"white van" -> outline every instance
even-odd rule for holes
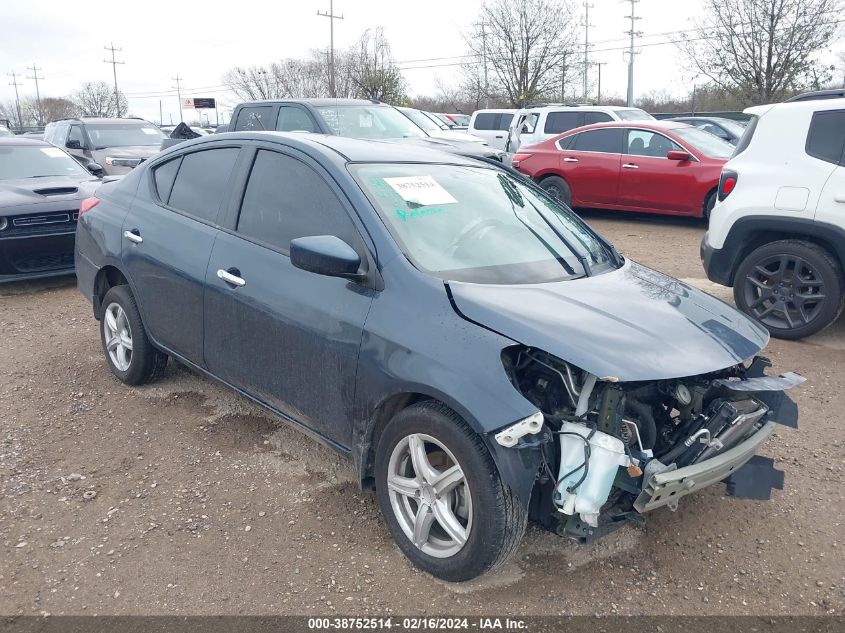
[[[472,114],[467,131],[469,134],[483,138],[492,147],[504,150],[507,142],[509,129],[516,113],[517,109],[486,109],[476,111]]]
[[[513,118],[509,127],[508,136],[504,149],[511,153],[516,152],[520,147],[535,144],[581,126],[600,122],[621,121],[655,120],[653,116],[640,109],[621,106],[565,105],[554,104],[534,106],[522,109]]]

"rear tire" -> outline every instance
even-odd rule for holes
[[[714,189],[706,198],[702,208],[702,216],[705,220],[709,220],[712,211],[715,206],[717,199],[717,193]]]
[[[100,325],[101,341],[106,361],[113,374],[124,383],[130,385],[139,385],[154,381],[162,375],[166,367],[168,356],[153,347],[146,334],[137,305],[128,285],[118,285],[108,290],[102,302],[103,309]]]
[[[733,289],[735,301],[738,307],[770,332],[773,337],[785,339],[798,339],[817,333],[832,324],[842,312],[844,279],[839,262],[826,250],[817,244],[801,240],[780,240],[757,248],[746,257],[737,269]]]
[[[385,428],[378,442],[375,465],[377,498],[388,527],[398,546],[414,565],[438,578],[453,582],[469,580],[502,563],[515,551],[524,533],[527,520],[526,510],[501,478],[493,460],[483,441],[458,415],[442,404],[429,401],[413,405],[399,412]],[[448,492],[441,483],[451,474],[453,478]]]
[[[551,197],[569,207],[572,199],[571,190],[568,184],[563,178],[556,176],[548,176],[539,181],[539,186]]]

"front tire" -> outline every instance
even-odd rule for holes
[[[139,385],[154,381],[162,374],[169,358],[151,345],[145,331],[138,308],[128,285],[119,285],[108,290],[102,302],[103,309],[100,326],[101,341],[106,361],[113,374],[124,383],[130,385]]]
[[[443,405],[432,402],[423,402],[404,409],[394,417],[384,430],[378,443],[375,466],[377,498],[390,532],[404,554],[418,567],[438,578],[454,582],[469,580],[504,562],[517,547],[526,528],[527,516],[525,509],[502,480],[490,454],[480,437],[455,413]]]
[[[773,337],[785,339],[798,339],[817,333],[834,322],[843,310],[843,276],[838,261],[823,248],[814,243],[800,240],[782,240],[761,246],[748,255],[738,267],[734,283],[734,298],[737,306],[769,331]]]

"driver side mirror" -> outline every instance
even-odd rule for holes
[[[66,147],[67,149],[71,149],[82,150],[83,148],[81,142],[75,139],[69,139],[66,143]]]
[[[354,249],[338,237],[330,235],[299,237],[290,241],[290,255],[291,263],[296,267],[306,271],[326,276],[339,277],[357,281],[363,279],[364,275],[359,273],[361,262],[360,256]]]
[[[667,152],[666,157],[667,159],[681,162],[690,160],[691,156],[688,152],[680,150],[671,150]]]
[[[89,162],[85,166],[89,172],[96,176],[101,176],[105,174],[104,168],[99,163],[93,162]]]

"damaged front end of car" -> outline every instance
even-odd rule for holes
[[[767,500],[772,488],[782,488],[783,473],[774,469],[772,460],[755,455],[761,445],[771,434],[776,423],[797,427],[797,406],[784,392],[805,380],[796,373],[765,376],[769,361],[763,357],[705,374],[667,379],[623,382],[612,376],[595,376],[539,349],[517,344],[502,351],[503,366],[514,387],[540,411],[493,434],[491,443],[499,456],[511,450],[519,456],[511,460],[499,458],[500,466],[509,463],[537,469],[531,488],[530,517],[548,529],[589,543],[629,521],[644,524],[644,513],[666,506],[675,511],[680,498],[723,480],[730,495]]]

